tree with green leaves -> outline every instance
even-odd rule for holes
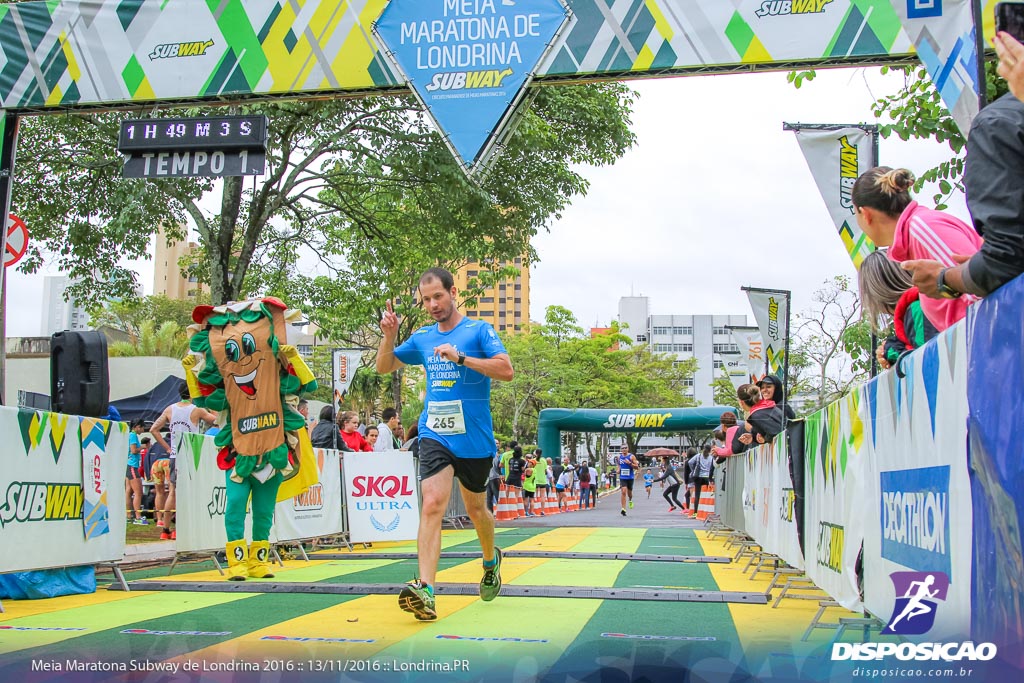
[[[188,300],[174,300],[162,294],[138,298],[132,297],[110,302],[104,306],[90,310],[90,320],[94,327],[106,326],[126,332],[134,341],[138,339],[144,323],[148,322],[159,326],[167,322],[173,322],[182,330],[192,323],[192,310],[199,304],[209,303],[209,297],[204,295]]]
[[[141,180],[120,178],[123,163],[114,150],[122,113],[53,115],[26,119],[21,130],[13,205],[33,227],[33,243],[20,268],[35,273],[45,260],[57,266],[74,280],[71,295],[88,304],[133,295],[136,276],[122,264],[125,259],[144,258],[159,225],[170,240],[184,239],[187,223],[197,231],[203,257],[196,275],[210,286],[214,304],[269,293],[307,310],[330,338],[343,342],[378,319],[383,298],[402,295],[407,320],[416,321],[413,274],[438,264],[454,266],[471,258],[509,259],[529,252],[529,239],[589,186],[578,166],[611,164],[634,143],[628,120],[633,94],[619,83],[541,88],[487,178],[478,184],[465,177],[413,98],[399,96],[244,104],[231,107],[232,113],[265,114],[270,118],[267,173],[259,178]],[[196,115],[197,109],[166,109],[159,116]],[[213,194],[220,194],[214,210],[206,209]]]
[[[129,341],[114,342],[108,345],[108,354],[113,357],[142,356],[160,356],[178,359],[182,358],[188,349],[188,341],[184,330],[179,324],[172,320],[166,320],[157,327],[156,323],[152,320],[145,320],[140,323],[136,337]]]

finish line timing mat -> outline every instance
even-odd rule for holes
[[[837,677],[827,657],[833,631],[817,630],[806,644],[799,641],[819,606],[815,600],[785,600],[774,610],[763,596],[772,575],[763,573],[751,581],[743,569],[748,561],[726,562],[736,552],[692,529],[568,528],[498,528],[497,544],[507,553],[502,565],[503,593],[491,603],[481,602],[475,588],[483,572],[474,530],[444,531],[438,577],[437,622],[420,622],[397,606],[397,586],[416,577],[415,544],[379,544],[350,553],[321,552],[332,559],[289,560],[273,579],[227,582],[214,568],[188,572],[197,565],[182,565],[169,577],[166,567],[126,572],[132,591],[107,590],[103,574],[97,593],[33,601],[4,600],[0,623],[0,681],[267,681],[412,680],[427,676],[456,680],[584,680],[616,668],[621,679],[680,680],[686,670],[708,681],[754,676],[762,680],[826,680]],[[834,608],[827,619],[857,615]]]

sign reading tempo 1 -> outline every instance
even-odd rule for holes
[[[117,150],[127,156],[122,173],[123,177],[146,178],[163,178],[200,176],[209,177],[263,175],[265,167],[268,118],[261,115],[234,115],[213,117],[124,120],[121,124]]]

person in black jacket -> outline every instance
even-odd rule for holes
[[[772,401],[784,411],[787,421],[795,419],[796,417],[795,411],[791,404],[786,400],[785,392],[782,381],[776,375],[767,375],[757,382],[757,387],[760,389],[762,401]]]
[[[736,431],[733,437],[732,450],[735,455],[755,446],[769,441],[782,431],[784,421],[782,408],[773,401],[763,399],[758,385],[746,384],[737,388],[737,397],[743,410],[747,413],[747,420]]]
[[[670,457],[664,457],[664,474],[653,481],[667,481],[668,485],[663,492],[663,496],[670,506],[669,512],[675,511],[677,507],[682,511],[685,511],[685,507],[678,499],[678,491],[683,482],[683,478],[676,471],[672,465]]]
[[[311,443],[314,448],[325,448],[343,451],[351,451],[341,436],[339,428],[335,423],[335,412],[333,406],[325,405],[319,413],[319,420],[311,432]]]
[[[974,119],[967,141],[964,180],[967,207],[973,219],[974,228],[984,239],[981,249],[969,257],[957,254],[951,257],[961,265],[946,267],[938,261],[918,260],[904,262],[902,266],[913,273],[913,283],[923,295],[934,298],[957,298],[962,293],[986,296],[1024,272],[1024,104],[1010,92],[985,107]]]

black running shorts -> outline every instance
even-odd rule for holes
[[[420,479],[424,480],[440,472],[450,465],[454,470],[454,475],[465,488],[474,493],[482,493],[486,491],[486,484],[492,464],[493,456],[470,458],[459,457],[450,452],[444,445],[437,441],[425,437],[419,439],[419,465]]]

